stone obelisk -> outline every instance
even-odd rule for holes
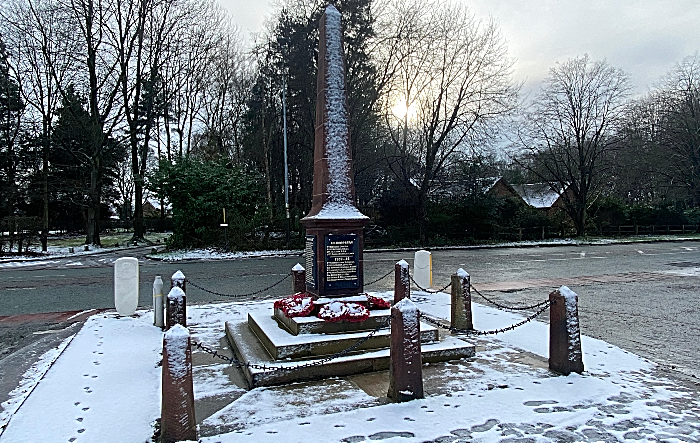
[[[318,297],[347,297],[363,292],[363,227],[370,220],[357,209],[355,201],[348,116],[341,20],[341,15],[334,6],[329,4],[319,22],[319,43],[313,187],[312,207],[308,215],[300,221],[306,229],[306,244],[305,248],[307,291]]]

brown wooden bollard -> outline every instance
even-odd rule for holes
[[[473,326],[471,304],[470,275],[460,267],[457,272],[451,276],[451,327],[466,330],[473,330]]]
[[[388,397],[397,402],[402,402],[424,397],[423,388],[419,313],[414,303],[408,298],[404,298],[391,308],[390,367],[390,379]]]
[[[176,325],[164,334],[163,345],[162,387],[161,428],[160,443],[171,443],[183,441],[197,441],[193,388],[191,344],[189,331],[183,325]]]
[[[306,293],[306,280],[305,269],[299,262],[292,268],[293,286],[293,294],[302,293]]]
[[[395,264],[395,275],[394,298],[394,305],[405,298],[410,298],[410,283],[409,264],[405,260],[401,260]]]
[[[184,291],[178,287],[173,287],[170,291],[167,297],[166,314],[166,328],[169,329],[178,324],[186,327],[186,296]]]
[[[549,369],[567,376],[572,372],[582,373],[584,369],[582,358],[580,331],[577,303],[578,299],[577,295],[566,286],[563,286],[549,294],[549,299],[551,303],[550,310],[550,328]]]

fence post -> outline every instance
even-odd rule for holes
[[[388,397],[397,402],[402,402],[424,397],[423,388],[419,313],[414,303],[408,298],[404,298],[391,308],[390,366],[390,375]]]
[[[186,295],[184,291],[178,287],[173,287],[170,291],[167,297],[166,316],[166,327],[168,330],[178,324],[186,327]]]
[[[306,293],[306,282],[305,269],[299,262],[292,268],[293,286],[293,294],[302,293]]]
[[[410,298],[410,283],[409,264],[405,260],[401,260],[395,264],[395,275],[394,298],[394,305],[405,298]]]
[[[186,279],[183,273],[179,270],[171,276],[171,289],[166,298],[165,327],[169,329],[176,324],[180,324],[186,327]],[[180,289],[178,291],[173,292],[173,289]]]
[[[183,441],[197,441],[193,388],[191,344],[189,331],[183,325],[176,325],[164,334],[163,345],[162,385],[161,428],[160,443],[173,443]]]
[[[470,281],[470,275],[460,267],[456,274],[451,275],[451,326],[458,329],[473,330],[473,326],[471,304]]]
[[[572,372],[582,373],[584,369],[582,358],[580,331],[577,302],[578,296],[565,285],[549,294],[549,299],[551,303],[550,310],[550,333],[549,356],[549,369],[567,376]]]

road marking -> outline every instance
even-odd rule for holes
[[[24,288],[7,288],[5,289],[9,291],[24,290],[33,290],[38,289],[35,287],[28,287]]]
[[[67,275],[63,274],[57,274],[55,275],[40,275],[29,277],[8,277],[8,279],[15,280],[21,280],[39,278],[49,278],[60,277],[64,277]]]
[[[34,335],[38,335],[51,334],[55,333],[62,332],[62,330],[46,330],[44,331],[37,331],[33,332]]]

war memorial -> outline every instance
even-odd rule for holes
[[[358,210],[355,201],[346,93],[344,60],[340,13],[330,5],[320,20],[314,158],[313,195],[311,211],[301,221],[306,230],[304,266],[295,267],[295,294],[270,306],[270,315],[249,314],[247,322],[226,322],[226,334],[239,360],[256,364],[243,367],[250,387],[389,369],[389,362],[391,301],[364,293],[363,256],[363,228],[369,219]],[[435,326],[421,323],[419,330],[423,362],[444,361],[474,356],[474,344],[441,333]],[[287,371],[262,369],[262,365],[298,367]],[[349,352],[344,352],[365,337],[369,337]]]

